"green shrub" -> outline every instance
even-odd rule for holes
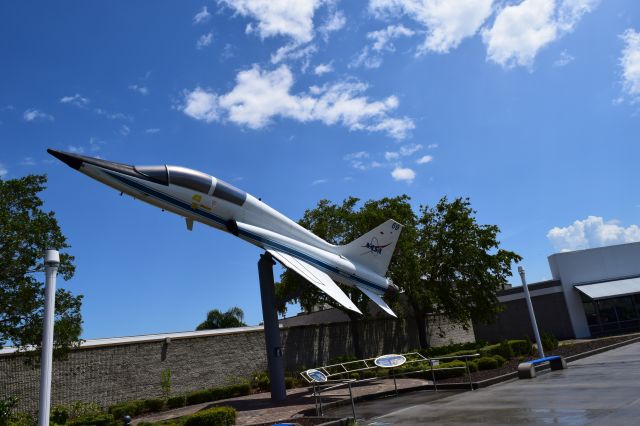
[[[492,357],[497,363],[497,367],[500,367],[506,363],[507,361],[505,358],[500,355],[495,355]]]
[[[478,371],[478,365],[476,361],[469,361],[467,365],[468,365],[469,372],[473,373]]]
[[[144,410],[144,401],[130,401],[127,402],[116,404],[109,407],[108,411],[114,418],[119,420],[127,415],[132,417],[141,414]]]
[[[184,407],[186,404],[186,398],[183,394],[182,396],[176,396],[168,398],[166,404],[169,409]]]
[[[243,382],[227,386],[225,389],[226,393],[224,398],[228,398],[247,395],[251,394],[251,388],[249,382]]]
[[[197,404],[205,402],[213,401],[216,397],[216,391],[212,389],[205,389],[191,392],[186,395],[186,405],[190,405]]]
[[[60,405],[56,405],[51,408],[50,415],[50,421],[55,423],[59,425],[65,425],[69,417],[69,411],[66,406]]]
[[[475,354],[480,348],[484,347],[487,343],[484,341],[479,341],[477,342],[457,343],[443,346],[417,350],[416,352],[418,352],[427,358],[442,356],[463,351],[470,351]]]
[[[89,414],[81,416],[71,420],[66,424],[69,426],[112,426],[117,424],[112,414],[104,413],[99,414]]]
[[[483,357],[492,356],[496,354],[500,346],[500,344],[495,344],[491,345],[488,345],[483,347],[478,350],[478,353]]]
[[[507,340],[505,340],[501,342],[493,355],[498,355],[504,358],[505,359],[509,359],[513,357],[514,356],[514,352],[511,346]]]
[[[161,398],[156,398],[154,399],[148,399],[143,401],[144,405],[144,411],[149,412],[157,412],[162,410],[165,406],[165,399]]]
[[[270,391],[270,380],[267,372],[263,371],[255,373],[252,380],[252,387],[256,388],[261,391]]]
[[[494,369],[498,367],[498,362],[495,358],[486,356],[481,358],[477,361],[479,370],[487,370]]]
[[[553,334],[549,332],[543,331],[541,335],[541,342],[544,350],[549,350],[549,351],[557,348],[559,343],[557,339]]]
[[[236,417],[236,413],[234,409],[230,407],[216,407],[208,409],[199,412],[186,418],[183,426],[231,426],[235,423]]]
[[[466,374],[464,367],[465,363],[461,361],[455,360],[450,362],[442,363],[439,365],[434,367],[434,372],[436,380],[440,380],[449,378],[458,377]],[[430,372],[427,372],[427,375],[430,375]],[[449,369],[451,368],[455,368],[457,369]],[[462,367],[464,368],[457,368],[458,367]]]
[[[101,414],[103,411],[102,407],[96,403],[79,401],[75,401],[67,406],[69,414],[69,418],[72,419],[78,417],[90,415],[94,415]]]
[[[530,340],[510,340],[509,343],[513,351],[514,355],[529,355],[532,351],[532,344]]]
[[[295,378],[293,377],[285,377],[285,385],[286,389],[291,389],[295,387],[297,383]]]

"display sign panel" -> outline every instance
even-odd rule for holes
[[[314,369],[310,369],[306,371],[307,376],[313,381],[316,382],[326,382],[327,378],[325,374],[318,370]]]
[[[377,366],[385,368],[390,368],[397,367],[402,365],[406,362],[406,358],[403,355],[390,354],[384,355],[379,357],[374,360],[374,362]]]

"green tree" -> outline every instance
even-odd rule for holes
[[[197,326],[195,330],[201,330],[216,329],[238,327],[246,326],[247,325],[243,322],[244,316],[243,310],[238,307],[232,307],[224,313],[217,309],[214,309],[208,312],[206,320]]]
[[[494,320],[501,307],[497,298],[497,292],[503,287],[511,273],[511,263],[520,261],[521,257],[514,252],[501,249],[498,239],[499,229],[496,225],[482,225],[478,224],[468,198],[457,198],[450,202],[445,196],[433,207],[421,206],[417,229],[416,252],[419,275],[413,280],[404,281],[403,286],[418,326],[421,347],[427,347],[427,318],[429,314],[441,314],[450,321],[467,329],[472,321],[489,322]]]
[[[44,275],[43,255],[46,249],[54,248],[61,251],[59,273],[66,281],[74,275],[73,256],[63,251],[69,247],[53,213],[41,210],[43,202],[37,194],[45,189],[46,175],[30,175],[18,179],[0,180],[0,347],[9,342],[23,351],[27,346],[37,348],[41,345],[44,304],[44,283],[38,280]],[[54,338],[54,349],[57,356],[66,352],[68,348],[78,343],[82,321],[80,311],[82,296],[75,296],[60,287],[56,293],[56,304]]]
[[[459,198],[450,203],[445,197],[434,207],[422,206],[419,218],[413,210],[408,195],[367,201],[357,210],[358,198],[349,197],[339,206],[327,200],[321,200],[315,208],[306,211],[299,224],[329,242],[335,244],[346,244],[390,218],[404,225],[387,274],[404,292],[403,304],[396,300],[386,300],[399,315],[403,315],[403,306],[407,304],[416,323],[421,347],[428,347],[429,324],[428,319],[431,314],[442,315],[452,322],[467,328],[472,320],[491,321],[500,308],[496,295],[510,274],[511,263],[521,259],[517,254],[500,249],[497,237],[499,230],[495,225],[478,225],[468,199]],[[286,301],[299,302],[304,311],[310,311],[316,306],[328,305],[343,310],[351,320],[356,356],[360,356],[357,320],[363,318],[358,314],[347,310],[293,272],[286,269],[276,290],[280,300],[279,312],[286,312]],[[359,290],[342,285],[345,292],[366,316],[368,300]]]
[[[321,200],[315,208],[305,212],[299,224],[330,243],[338,245],[346,244],[364,234],[389,219],[394,219],[400,223],[414,225],[415,219],[407,195],[368,201],[356,210],[359,199],[352,197],[345,199],[340,206],[327,200]],[[352,339],[356,356],[363,357],[358,321],[362,319],[361,315],[345,308],[314,286],[308,285],[306,281],[293,271],[286,270],[282,275],[276,290],[280,300],[279,312],[286,312],[286,301],[298,302],[305,311],[312,311],[314,307],[326,305],[342,310],[350,319]],[[410,263],[415,263],[411,256],[396,256],[391,260],[390,275],[393,280],[404,278],[406,268],[416,268]],[[367,317],[369,300],[363,293],[353,287],[341,285],[343,290]],[[396,247],[396,253],[411,252],[410,247],[413,233],[403,231]],[[387,300],[398,311],[397,301]]]

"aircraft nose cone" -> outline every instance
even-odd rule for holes
[[[47,149],[48,153],[60,160],[74,169],[78,170],[83,162],[82,158],[76,154],[68,153],[51,149]]]

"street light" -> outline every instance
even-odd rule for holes
[[[39,405],[38,426],[49,426],[49,418],[51,394],[52,361],[55,306],[56,278],[59,262],[59,252],[56,250],[47,250],[45,254],[45,272],[46,276],[45,287],[45,303],[42,345],[39,399]]]
[[[518,270],[520,275],[526,300],[531,322],[535,337],[539,358],[543,358],[545,357],[538,329],[534,311],[532,304],[530,295],[526,281],[525,275],[525,271],[523,267],[519,265]]]

